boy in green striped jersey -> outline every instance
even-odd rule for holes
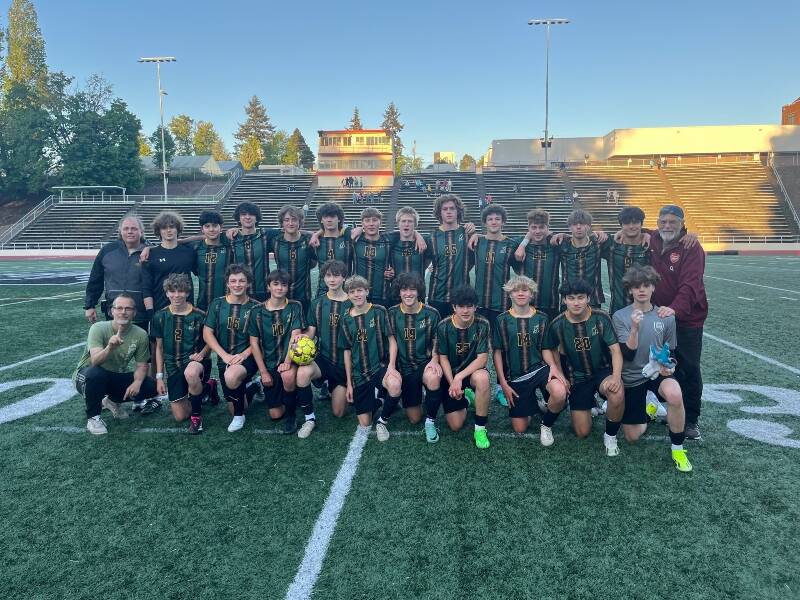
[[[370,291],[369,302],[384,307],[389,306],[391,282],[395,274],[392,264],[391,243],[388,236],[380,232],[383,214],[375,207],[368,207],[361,212],[362,233],[354,242],[354,267],[353,272],[367,280]]]
[[[549,227],[550,217],[548,212],[542,209],[533,209],[527,213],[528,232],[521,242],[515,253],[517,264],[515,272],[533,279],[537,285],[537,289],[533,297],[532,302],[536,309],[551,318],[559,313],[560,298],[558,294],[559,280],[559,269],[560,263],[558,249],[550,244],[551,238]]]
[[[267,279],[270,297],[258,307],[251,312],[248,322],[248,330],[250,347],[259,372],[270,417],[274,422],[284,418],[284,434],[293,434],[297,431],[296,416],[297,393],[296,388],[296,376],[297,366],[292,362],[289,351],[291,342],[297,338],[305,327],[305,320],[300,302],[287,298],[291,281],[290,274],[281,268],[271,272]],[[313,405],[309,403],[303,409],[307,420],[314,420]]]
[[[402,378],[396,367],[398,348],[385,307],[367,303],[369,284],[365,278],[355,275],[346,280],[344,287],[352,304],[342,323],[340,343],[343,350],[347,383],[347,400],[353,403],[361,427],[371,426],[372,414],[378,408],[376,392],[387,391],[381,416],[376,424],[376,436],[382,442],[389,440],[389,432],[387,427],[388,417],[400,401]]]
[[[212,300],[225,295],[225,284],[224,273],[229,263],[232,253],[230,245],[226,237],[221,236],[223,220],[222,216],[218,211],[206,210],[199,214],[199,223],[204,239],[192,243],[195,254],[194,272],[197,276],[199,281],[199,290],[197,302],[197,307],[206,312]]]
[[[233,217],[241,228],[227,231],[227,237],[231,239],[232,255],[230,262],[245,265],[249,268],[252,274],[252,282],[247,295],[260,302],[265,300],[267,296],[266,280],[269,270],[269,263],[270,241],[275,234],[275,230],[256,227],[261,220],[261,212],[258,206],[250,202],[242,202],[236,206]]]
[[[315,249],[318,264],[322,265],[327,261],[336,260],[340,261],[346,266],[345,278],[351,273],[353,260],[352,228],[344,225],[345,216],[343,210],[337,203],[331,202],[323,204],[317,208],[316,215],[322,229],[314,233],[309,244]],[[320,269],[318,281],[317,297],[323,296],[327,291],[326,283]]]
[[[465,387],[471,387],[475,394],[475,419],[474,442],[479,449],[487,449],[490,445],[486,429],[489,406],[489,374],[486,368],[490,347],[490,327],[488,321],[476,313],[478,297],[472,286],[460,286],[453,290],[451,296],[453,315],[441,321],[437,329],[437,351],[444,378],[441,386],[447,392],[440,395],[448,424],[452,430],[457,431],[462,427],[466,418],[467,401],[465,395]],[[439,407],[432,402],[428,408],[428,418],[435,418]]]
[[[316,265],[317,258],[316,253],[309,243],[311,234],[300,231],[304,222],[304,214],[301,208],[285,205],[279,212],[277,217],[282,230],[274,233],[270,240],[270,247],[276,263],[276,268],[288,272],[291,281],[288,293],[288,299],[299,301],[303,309],[303,315],[307,311],[311,297],[311,271]]]
[[[248,298],[247,291],[252,284],[253,276],[246,265],[232,264],[225,270],[225,278],[228,291],[227,295],[213,300],[209,307],[203,332],[204,341],[217,354],[218,360],[219,379],[233,417],[227,431],[232,432],[240,430],[244,425],[247,406],[245,385],[259,369],[252,355],[247,327],[251,311],[258,307],[258,303]]]
[[[601,278],[601,261],[608,243],[608,237],[603,231],[593,236],[592,231],[592,215],[583,209],[575,209],[570,214],[567,221],[570,232],[570,236],[555,236],[555,240],[559,243],[558,248],[560,259],[562,284],[572,280],[582,279],[592,285],[592,291],[589,298],[591,308],[599,308],[605,300]]]
[[[567,383],[559,379],[559,371],[554,352],[542,347],[549,318],[530,305],[537,284],[527,276],[515,275],[502,288],[512,298],[512,307],[498,317],[493,333],[494,361],[498,380],[508,403],[513,430],[517,433],[525,433],[537,408],[536,389],[540,390],[546,402],[546,409],[541,418],[540,441],[543,446],[551,446],[553,442],[552,426],[565,405]]]
[[[623,277],[630,267],[635,264],[642,265],[650,265],[651,250],[645,244],[642,230],[645,214],[639,207],[631,206],[626,206],[618,213],[618,220],[621,227],[622,237],[620,243],[610,239],[604,246],[603,256],[607,262],[611,295],[609,313],[613,315],[617,311],[631,303],[630,294],[623,284]]]
[[[209,385],[209,377],[211,368],[210,349],[203,339],[205,313],[186,301],[192,289],[188,276],[184,274],[170,274],[163,283],[163,289],[170,302],[169,306],[157,312],[153,318],[151,332],[156,341],[155,353],[157,373],[156,380],[158,394],[168,394],[172,415],[178,423],[190,418],[189,434],[202,434],[202,400],[207,394],[216,395],[216,385]]]
[[[430,305],[437,309],[443,319],[452,314],[452,294],[457,287],[470,284],[469,276],[474,260],[474,254],[467,248],[467,241],[474,232],[472,224],[462,225],[466,213],[464,203],[456,194],[445,194],[436,199],[433,212],[440,225],[430,236],[430,248],[431,268],[430,287],[428,296]]]
[[[485,235],[473,235],[470,241],[470,247],[474,248],[475,264],[475,289],[479,290],[478,311],[493,327],[498,316],[510,307],[508,295],[503,292],[503,286],[509,279],[512,267],[517,266],[514,254],[519,242],[503,234],[502,229],[507,220],[507,213],[503,206],[496,204],[485,207],[481,214]]]
[[[308,311],[306,335],[317,338],[317,356],[311,364],[298,367],[297,375],[298,397],[301,406],[309,404],[313,398],[311,384],[326,382],[331,396],[331,410],[335,417],[343,417],[347,408],[347,380],[344,363],[344,352],[339,346],[338,342],[344,317],[352,305],[342,288],[348,269],[341,260],[328,260],[320,267],[320,278],[325,280],[326,293],[314,299]],[[308,437],[314,428],[306,422],[297,435],[302,438]]]
[[[419,218],[417,211],[413,207],[405,206],[398,210],[395,217],[397,230],[389,234],[392,250],[392,263],[397,275],[404,273],[417,273],[422,277],[430,263],[430,237],[419,234],[416,230]],[[425,301],[426,295],[423,280],[423,287],[418,292],[420,301]],[[399,297],[394,293],[393,300],[399,302]],[[423,250],[419,250],[421,246],[425,246]]]
[[[427,396],[440,393],[442,374],[436,350],[436,331],[440,318],[437,310],[420,301],[420,294],[424,293],[424,284],[420,275],[415,272],[407,272],[399,275],[395,283],[395,287],[401,300],[399,304],[390,308],[388,316],[397,340],[399,370],[402,377],[402,389],[403,407],[411,424],[420,423],[422,416],[422,393],[424,385]],[[438,435],[432,418],[425,426],[428,442],[438,442]]]
[[[621,378],[623,362],[622,354],[610,316],[604,311],[589,307],[590,298],[595,288],[583,279],[570,280],[561,286],[560,293],[567,307],[566,311],[553,319],[548,327],[542,348],[560,353],[562,369],[550,368],[561,381],[568,381],[569,402],[573,429],[579,438],[586,438],[591,431],[592,421],[591,409],[595,404],[595,392],[607,399],[606,423],[603,441],[607,456],[617,456],[619,452],[616,436],[619,430],[624,410],[624,389]]]

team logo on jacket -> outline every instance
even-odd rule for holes
[[[680,254],[676,252],[674,252],[670,254],[670,259],[671,263],[675,264],[676,263],[680,260]]]

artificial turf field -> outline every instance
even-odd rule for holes
[[[82,309],[84,283],[27,286],[7,283],[12,274],[23,280],[44,272],[88,273],[89,262],[0,261],[0,266],[0,430],[0,588],[3,598],[300,598],[310,593],[314,598],[800,598],[797,552],[800,536],[800,363],[796,349],[800,308],[800,257],[710,256],[705,276],[710,308],[703,359],[706,390],[701,424],[704,441],[686,444],[695,471],[679,474],[671,464],[665,426],[654,424],[643,441],[633,446],[620,438],[621,456],[610,460],[602,451],[603,418],[596,419],[593,436],[580,442],[570,432],[568,414],[555,424],[556,445],[546,450],[539,445],[537,420],[529,437],[512,437],[505,409],[494,403],[489,425],[492,448],[479,452],[472,443],[471,426],[457,434],[443,428],[439,444],[426,444],[423,432],[396,413],[387,444],[356,434],[355,416],[335,420],[326,405],[317,403],[318,428],[308,440],[278,436],[261,403],[252,406],[243,432],[227,434],[228,415],[224,407],[204,407],[205,434],[190,438],[167,412],[115,422],[104,412],[111,434],[98,438],[86,434],[82,399],[71,391],[69,379],[82,349],[78,346],[27,362],[17,363],[84,342],[87,329]],[[30,401],[55,403],[45,410],[25,417]],[[335,526],[328,546],[317,543]]]

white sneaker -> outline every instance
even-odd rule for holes
[[[384,442],[389,440],[390,434],[386,425],[378,421],[375,426],[376,436],[379,442]]]
[[[109,410],[115,419],[125,419],[129,418],[129,413],[122,404],[111,401],[108,396],[105,396],[102,401],[102,408]]]
[[[313,431],[315,427],[315,419],[310,419],[305,421],[299,429],[297,433],[298,438],[305,439],[309,437]]]
[[[227,429],[227,431],[232,433],[240,430],[243,428],[245,421],[245,415],[235,416],[232,419],[232,420]]]
[[[609,436],[608,434],[604,434],[603,439],[606,455],[610,457],[618,456],[620,452],[619,449],[616,436]]]
[[[540,441],[542,446],[547,447],[554,445],[554,437],[552,432],[552,428],[541,424],[540,431]]]
[[[96,435],[103,435],[108,433],[107,428],[100,416],[96,416],[88,419],[86,427],[89,433]]]

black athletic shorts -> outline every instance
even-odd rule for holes
[[[652,391],[658,398],[660,402],[665,402],[658,392],[661,383],[666,379],[674,379],[674,377],[666,378],[660,375],[656,379],[647,381],[636,386],[628,387],[625,388],[625,407],[622,422],[624,424],[644,424],[648,422],[649,418],[646,412],[646,399],[648,391]]]
[[[218,358],[218,373],[219,381],[223,391],[223,393],[227,401],[232,401],[232,397],[230,395],[230,390],[226,384],[224,376],[227,366],[222,360]],[[246,376],[242,385],[244,385],[259,371],[254,358],[250,356],[241,364],[246,370]]]
[[[423,377],[425,364],[417,369],[406,373],[401,373],[402,379],[401,395],[402,399],[402,405],[404,409],[412,407],[420,406],[422,402],[423,388]]]
[[[466,395],[466,389],[473,389],[468,385],[463,385],[461,389],[465,392],[460,399],[454,399],[450,397],[449,392],[450,385],[445,377],[442,375],[440,386],[441,391],[442,389],[442,407],[445,414],[467,409],[469,404]]]
[[[344,366],[336,365],[328,359],[320,355],[315,358],[315,362],[320,370],[322,376],[313,383],[320,385],[324,381],[326,381],[331,394],[335,388],[341,386],[346,387],[347,383],[346,374]]]
[[[387,371],[387,367],[382,367],[375,372],[367,381],[355,387],[353,391],[353,403],[356,414],[371,414],[376,410],[379,404],[375,394],[376,389],[381,397],[384,391],[382,383]]]
[[[188,384],[185,378],[183,370],[177,370],[167,376],[167,386],[169,401],[174,402],[186,399],[188,395]],[[203,371],[203,375],[201,379],[204,384],[208,381],[211,371],[211,359],[207,358],[202,361]]]
[[[272,386],[263,386],[264,401],[269,409],[276,408],[284,405],[284,399],[283,397],[285,392],[281,376],[276,367],[275,369],[267,369],[272,379]]]
[[[571,410],[590,410],[595,407],[595,393],[599,393],[599,387],[605,378],[612,374],[611,369],[602,369],[592,378],[588,380],[572,384],[569,391],[569,405]]]
[[[514,407],[509,406],[509,417],[514,418],[519,418],[530,417],[539,411],[538,403],[536,399],[536,390],[540,389],[546,402],[549,397],[546,388],[550,372],[549,365],[543,365],[536,373],[536,374],[528,379],[518,382],[509,382],[510,387],[519,395],[514,400]]]

